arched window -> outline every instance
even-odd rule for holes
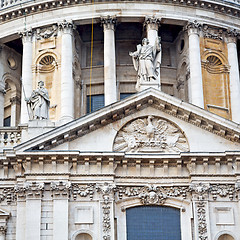
[[[148,239],[155,240],[181,240],[180,219],[180,212],[178,209],[169,207],[159,206],[141,206],[127,209],[126,213],[127,231],[127,240],[144,240]]]
[[[234,238],[228,234],[224,234],[222,235],[217,239],[220,240],[234,240]]]
[[[92,238],[89,234],[85,233],[80,233],[82,234],[78,234],[75,239],[76,240],[92,240]]]

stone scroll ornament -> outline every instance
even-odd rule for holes
[[[170,122],[163,119],[159,117],[153,116],[148,116],[136,119],[128,123],[117,133],[113,146],[113,151],[119,151],[135,153],[138,152],[155,152],[172,153],[185,152],[189,151],[189,148],[187,140],[182,131]]]
[[[129,52],[129,54],[132,58],[133,63],[134,67],[137,72],[138,77],[136,86],[136,90],[139,91],[140,89],[140,85],[145,82],[156,82],[160,71],[161,57],[161,39],[162,38],[158,37],[155,42],[154,45],[150,45],[149,40],[145,37],[142,41],[142,46],[141,44],[137,45],[137,50],[134,52]]]

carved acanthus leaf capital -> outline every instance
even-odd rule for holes
[[[52,192],[52,196],[55,197],[69,197],[69,193],[71,188],[71,183],[69,182],[64,182],[60,181],[58,182],[51,182],[51,186],[50,188]]]
[[[22,31],[18,32],[19,36],[22,38],[23,43],[27,42],[31,42],[32,40],[33,34],[34,36],[34,30],[33,32],[32,28],[28,29],[26,29]]]
[[[101,17],[101,24],[104,28],[104,30],[115,30],[115,27],[117,22],[117,18],[114,16],[109,16],[105,17]]]
[[[44,190],[44,183],[42,182],[26,182],[23,184],[17,184],[15,187],[15,191],[19,199],[20,198],[26,198],[24,197],[31,198],[41,198]]]
[[[202,29],[202,23],[201,25],[198,21],[194,20],[195,21],[189,21],[185,27],[184,29],[187,30],[189,35],[194,34],[199,34],[199,33]]]
[[[149,17],[151,16],[146,16],[145,19],[144,26],[148,28],[149,29],[154,30],[158,30],[158,29],[160,26],[161,19],[156,17],[157,16],[153,16]]]
[[[73,31],[76,27],[73,22],[74,21],[68,21],[64,19],[63,21],[58,23],[58,26],[59,30],[63,32],[64,33],[72,33],[72,29]]]
[[[201,183],[197,183],[195,184],[191,184],[189,188],[190,192],[191,192],[196,195],[196,196],[198,200],[202,200],[205,199],[206,195],[207,194],[208,194],[209,189],[209,185],[206,185]]]
[[[103,183],[105,184],[98,184],[96,187],[97,192],[101,193],[104,199],[105,196],[109,196],[114,193],[115,189],[116,191],[116,186],[113,184],[111,184],[107,182]]]
[[[226,39],[228,43],[235,43],[237,42],[237,38],[240,36],[240,32],[235,29],[227,29],[225,35],[226,33]]]

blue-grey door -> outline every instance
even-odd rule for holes
[[[180,211],[174,208],[161,206],[141,206],[139,207],[135,207],[127,209],[126,213],[127,227],[127,240],[181,240],[180,217]]]

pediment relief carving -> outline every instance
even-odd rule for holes
[[[181,129],[176,126],[171,122],[156,116],[149,115],[147,116],[135,119],[129,122],[124,126],[123,126],[117,134],[113,144],[113,151],[119,151],[137,153],[135,152],[144,153],[155,152],[172,153],[185,152],[189,151],[189,147],[188,142]]]

